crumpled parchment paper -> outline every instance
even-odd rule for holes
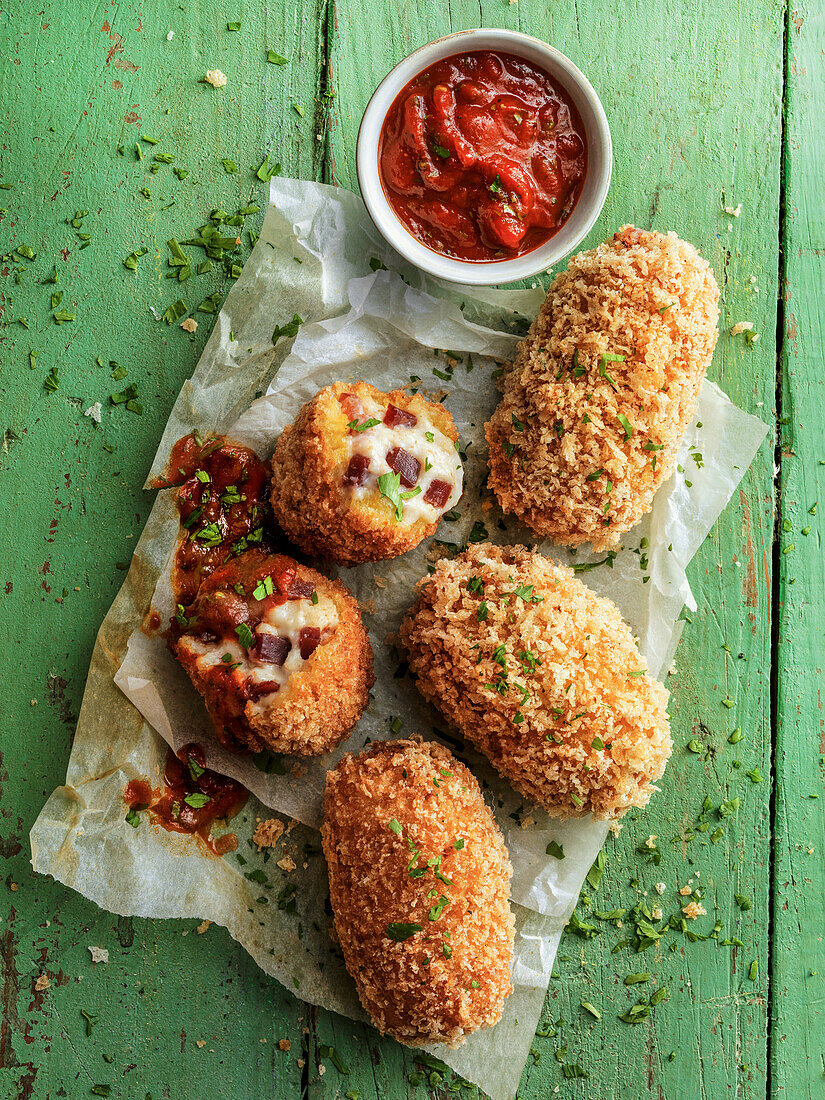
[[[440,724],[406,677],[396,677],[399,658],[390,641],[426,570],[429,541],[398,560],[334,571],[360,600],[375,652],[375,697],[353,734],[336,752],[316,761],[273,760],[268,771],[218,745],[201,701],[161,639],[139,630],[150,604],[167,620],[173,609],[169,574],[179,529],[173,489],[159,492],[125,582],[100,628],[65,784],[50,797],[31,833],[33,865],[115,913],[159,917],[197,916],[223,924],[266,971],[304,999],[357,1019],[365,1018],[323,914],[328,882],[318,837],[325,772],[347,751],[358,751],[366,741],[420,733],[428,738]],[[358,197],[339,188],[274,178],[261,237],[223,308],[194,375],[184,386],[167,425],[149,477],[161,473],[174,440],[195,428],[239,438],[267,459],[281,430],[318,389],[334,381],[365,379],[386,390],[415,382],[426,395],[441,397],[456,419],[466,460],[460,518],[441,524],[435,539],[461,546],[482,523],[493,542],[532,542],[528,533],[503,517],[486,492],[483,426],[498,399],[493,372],[510,356],[543,298],[543,290],[500,291],[445,287],[404,264],[379,237]],[[582,572],[584,582],[615,601],[635,632],[652,674],[663,676],[672,661],[682,624],[676,620],[684,604],[695,607],[684,570],[729,499],[767,431],[764,423],[734,407],[715,385],[706,381],[680,453],[680,468],[658,492],[651,514],[627,537],[615,560]],[[557,823],[522,800],[476,755],[453,743],[483,783],[511,854],[517,933],[514,987],[501,1023],[451,1052],[440,1046],[432,1051],[496,1100],[512,1100],[532,1041],[561,933],[606,833],[606,825],[591,818]],[[192,740],[204,745],[208,766],[242,781],[255,796],[228,827],[239,837],[239,851],[217,860],[196,840],[154,828],[145,814],[137,830],[124,821],[123,789],[138,775],[160,787],[166,747],[153,730],[175,749]],[[250,838],[257,820],[274,810],[297,822],[274,849],[258,853]],[[298,314],[304,321],[294,342],[272,343],[272,331]],[[549,557],[581,566],[602,561],[545,544],[540,547]],[[550,839],[564,845],[564,861],[545,855]]]

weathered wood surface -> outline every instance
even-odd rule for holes
[[[411,48],[450,30],[484,23],[524,29],[560,47],[589,74],[608,110],[617,153],[612,189],[592,242],[626,221],[681,232],[709,257],[722,284],[724,310],[712,375],[738,404],[775,423],[777,349],[782,370],[779,515],[775,517],[773,445],[766,443],[690,571],[699,606],[684,634],[671,687],[676,750],[658,797],[607,846],[607,869],[592,904],[606,911],[645,899],[670,914],[684,901],[676,891],[697,872],[707,914],[690,927],[743,941],[734,948],[671,933],[642,956],[611,953],[623,934],[608,924],[597,939],[564,938],[546,1009],[559,1034],[539,1037],[519,1096],[665,1098],[816,1097],[822,1089],[823,917],[823,818],[818,671],[824,609],[818,517],[807,516],[825,474],[817,336],[823,217],[821,194],[822,22],[817,11],[786,12],[779,3],[606,5],[598,0],[405,2],[237,3],[34,5],[19,1],[0,12],[0,85],[6,118],[0,148],[0,207],[0,251],[27,242],[37,259],[11,266],[0,282],[0,432],[5,432],[0,462],[0,603],[7,659],[2,708],[3,1020],[0,1032],[0,1096],[87,1096],[95,1083],[108,1083],[116,1097],[344,1097],[391,1100],[423,1095],[413,1054],[349,1021],[309,1009],[264,975],[221,930],[196,935],[193,922],[121,921],[30,871],[26,834],[44,798],[63,778],[93,638],[120,581],[150,503],[140,487],[169,409],[209,334],[206,317],[193,338],[153,320],[179,293],[165,278],[165,241],[187,235],[215,205],[235,206],[263,190],[251,171],[269,151],[288,173],[355,186],[353,137],[373,85]],[[622,978],[645,970],[670,996],[639,1026],[616,1020],[639,997]],[[179,182],[166,167],[153,178],[132,151],[141,133],[155,134],[191,175]],[[82,410],[132,381],[139,383],[144,415],[109,409],[95,432]],[[686,843],[673,840],[696,822],[706,794],[717,805],[739,794],[739,812]],[[726,331],[738,320],[753,320],[761,339],[752,349]],[[56,289],[78,320],[57,326],[47,308]],[[193,304],[222,285],[213,274],[180,294]],[[564,1047],[590,1078],[566,1079],[555,1053]],[[151,249],[134,275],[121,268],[122,256],[141,244]],[[68,218],[82,208],[92,243],[83,251]],[[221,93],[197,81],[215,67],[229,76]],[[663,855],[657,867],[637,851],[652,834]],[[129,377],[116,384],[95,357],[127,366]],[[111,962],[92,968],[87,946],[107,946]],[[783,305],[777,330],[777,284],[783,238]],[[265,64],[268,46],[291,58],[286,67]],[[56,365],[61,387],[47,395],[42,382]],[[333,1045],[350,1072],[340,1075],[325,1048]],[[100,1018],[87,1039],[81,1008]],[[701,755],[685,749],[692,737],[708,747]],[[598,1022],[579,1006],[584,1000],[602,1012]],[[239,164],[236,176],[224,173],[223,156]],[[40,285],[57,265],[59,285]],[[739,219],[722,212],[743,203]],[[44,972],[51,988],[34,989]],[[746,777],[758,765],[763,783]]]

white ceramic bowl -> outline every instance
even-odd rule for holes
[[[447,281],[473,285],[492,285],[532,277],[570,254],[592,228],[604,204],[612,170],[612,142],[605,112],[595,90],[579,69],[562,53],[532,36],[503,29],[475,29],[451,34],[419,48],[396,66],[379,85],[369,101],[362,120],[357,140],[357,175],[363,199],[377,228],[392,247],[418,268]],[[417,75],[437,61],[456,54],[482,50],[497,50],[522,57],[548,72],[565,89],[580,114],[588,142],[588,163],[583,188],[572,213],[560,230],[543,245],[515,258],[485,262],[462,261],[437,253],[414,237],[394,212],[384,192],[379,173],[378,155],[381,131],[387,113],[403,87]]]

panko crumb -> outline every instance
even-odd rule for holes
[[[84,416],[88,417],[98,424],[100,424],[102,420],[102,410],[101,403],[98,401],[87,408],[84,412]]]
[[[683,913],[688,919],[695,919],[707,913],[706,909],[700,904],[693,900],[681,909]]]
[[[206,932],[213,922],[209,919],[205,919],[197,926],[196,931],[198,935],[202,935]]]
[[[652,834],[651,833],[645,842],[646,847],[652,850],[656,848],[656,840],[658,839],[656,835]]]
[[[207,71],[204,78],[204,82],[209,84],[215,88],[219,89],[225,87],[227,84],[227,77],[220,69]]]
[[[692,893],[693,887],[689,884],[680,888],[679,892],[681,896],[686,896]]]
[[[318,1065],[318,1070],[319,1076],[323,1076],[326,1072],[326,1067],[323,1063]]]
[[[192,316],[182,321],[180,325],[181,329],[189,333],[195,333],[198,327],[198,323]]]
[[[206,1044],[206,1041],[202,1040],[198,1039],[200,1040],[196,1040],[196,1045],[199,1049],[203,1048]]]
[[[98,946],[88,946],[88,949],[91,955],[91,960],[93,964],[102,963],[107,964],[109,961],[109,950]]]
[[[654,884],[654,888],[659,895],[663,895],[666,889],[666,884],[663,882],[658,882]]]
[[[291,1041],[285,1038],[279,1039],[278,1045],[280,1050],[286,1052],[291,1049]]]
[[[729,330],[731,336],[736,336],[744,332],[751,332],[754,328],[754,322],[747,322],[743,321],[735,324]]]
[[[288,873],[296,869],[296,862],[289,856],[284,856],[281,860],[277,861],[277,866],[282,870]]]
[[[259,851],[265,848],[270,848],[274,846],[280,838],[284,831],[284,825],[280,820],[273,818],[263,820],[258,819],[252,838]]]
[[[35,991],[40,992],[44,991],[50,988],[51,984],[49,977],[45,974],[41,974],[35,982],[34,987]]]
[[[710,267],[693,246],[671,233],[665,235],[624,225],[609,241],[573,257],[549,288],[546,300],[503,381],[503,397],[485,429],[490,451],[490,484],[504,512],[514,514],[537,534],[569,546],[591,543],[596,551],[610,549],[650,510],[655,492],[669,476],[716,344],[719,290]]]
[[[591,812],[605,819],[621,817],[631,806],[645,807],[672,751],[667,710],[668,691],[647,673],[630,630],[613,603],[592,593],[571,571],[524,547],[499,547],[482,542],[453,559],[442,559],[420,585],[420,598],[402,622],[401,638],[420,692],[525,796],[556,817],[582,816]]]

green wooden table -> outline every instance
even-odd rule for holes
[[[154,319],[180,295],[191,306],[228,285],[215,271],[182,286],[165,280],[166,239],[188,236],[216,205],[234,209],[265,190],[255,173],[267,152],[287,173],[355,187],[354,143],[361,112],[377,80],[410,49],[449,30],[493,24],[529,31],[564,50],[591,77],[611,118],[616,160],[610,196],[588,245],[626,222],[681,232],[711,260],[722,288],[722,331],[711,374],[737,403],[776,428],[690,569],[699,607],[688,623],[670,679],[676,748],[659,795],[606,846],[607,867],[590,909],[678,903],[678,886],[703,883],[705,915],[690,927],[709,939],[673,934],[637,957],[615,949],[623,934],[607,921],[598,937],[565,936],[520,1097],[656,1098],[821,1097],[825,1088],[825,923],[821,658],[825,609],[821,541],[825,480],[819,302],[825,244],[822,11],[761,0],[610,5],[602,0],[371,0],[268,0],[72,4],[10,0],[0,12],[3,123],[0,141],[0,252],[19,251],[0,263],[0,581],[3,647],[2,736],[0,1097],[83,1097],[108,1084],[111,1097],[350,1098],[400,1100],[445,1088],[421,1079],[414,1055],[365,1027],[307,1007],[265,975],[220,928],[198,936],[194,923],[118,919],[31,871],[27,833],[46,795],[62,781],[96,628],[116,592],[152,501],[140,488],[174,398],[198,359],[213,319],[202,313],[194,337]],[[649,971],[670,997],[637,1026],[618,1021],[643,990],[622,980],[630,971]],[[108,403],[108,395],[135,383],[142,416]],[[738,321],[752,321],[760,339],[752,346],[727,332]],[[706,795],[715,807],[739,796],[731,817],[700,813]],[[229,77],[221,92],[198,80],[216,67]],[[110,962],[92,967],[88,945],[108,947]],[[82,413],[97,399],[105,406],[99,429]],[[149,250],[131,273],[121,260],[140,246]],[[268,48],[289,59],[285,65],[266,62]]]

